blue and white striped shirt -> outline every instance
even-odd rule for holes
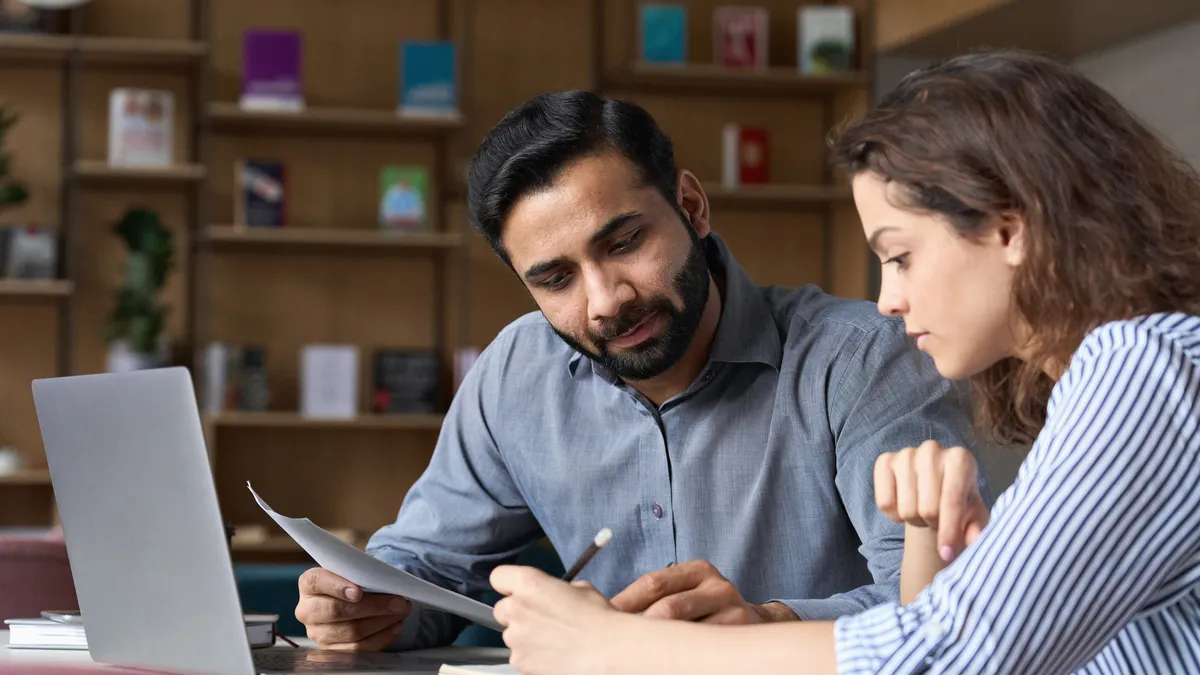
[[[1173,313],[1105,324],[1087,335],[1050,397],[1047,422],[1010,489],[999,498],[985,533],[908,606],[888,603],[839,620],[834,631],[840,673],[1124,673],[1200,673],[1200,317]]]

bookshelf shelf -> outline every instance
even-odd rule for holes
[[[51,477],[48,469],[22,469],[10,473],[0,474],[0,486],[13,485],[31,485],[35,486],[42,485],[47,486],[51,485]]]
[[[462,243],[462,235],[454,232],[387,232],[371,229],[288,227],[273,228],[230,225],[215,225],[207,228],[203,238],[215,247],[264,249],[281,248],[308,248],[319,250],[334,247],[352,249],[444,250],[459,247]]]
[[[80,160],[75,163],[74,171],[81,180],[98,183],[187,183],[202,180],[206,174],[206,167],[198,164],[182,164],[169,167],[135,167],[113,166],[102,160]]]
[[[299,112],[244,110],[237,103],[220,102],[209,104],[209,115],[215,129],[233,131],[300,131],[354,134],[378,134],[417,135],[442,134],[463,128],[463,117],[432,117],[400,116],[393,110],[328,107],[309,107]]]
[[[0,279],[0,298],[59,298],[69,296],[73,290],[73,283],[67,280],[19,279]]]
[[[639,64],[613,71],[607,76],[605,85],[607,89],[718,95],[745,94],[776,95],[793,95],[807,93],[830,93],[840,89],[866,86],[867,75],[861,72],[827,75],[805,75],[794,68],[774,67],[763,69],[739,69],[707,64],[689,64],[680,66]]]
[[[195,41],[115,37],[74,37],[62,35],[0,34],[0,60],[64,62],[73,50],[78,50],[83,61],[93,63],[152,65],[179,65],[199,62],[207,54],[208,48],[205,43]]]
[[[714,187],[706,188],[706,192],[712,205],[717,206],[744,207],[766,207],[816,205],[822,205],[849,201],[853,198],[849,187],[818,185],[796,185],[780,184],[746,185],[734,188],[727,188],[721,185],[719,179],[708,184]]]
[[[378,430],[424,430],[433,431],[440,430],[443,419],[443,415],[429,414],[362,414],[353,418],[315,418],[292,412],[226,412],[207,416],[209,423],[218,428],[250,428],[333,429]]]

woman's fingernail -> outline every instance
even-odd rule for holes
[[[343,590],[343,596],[348,600],[353,602],[358,600],[360,596],[360,593],[358,589],[354,587],[345,587]]]
[[[949,562],[953,559],[954,555],[953,549],[949,546],[943,546],[940,550],[940,556],[944,561]]]

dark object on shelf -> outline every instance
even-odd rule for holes
[[[430,350],[377,349],[374,355],[371,408],[374,413],[432,413],[436,410],[439,373],[439,365],[436,353]]]

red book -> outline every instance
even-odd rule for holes
[[[727,124],[724,130],[723,182],[727,188],[745,184],[764,184],[769,182],[769,152],[768,133],[764,128],[731,124]]]
[[[766,8],[749,6],[722,6],[714,9],[714,63],[727,67],[742,68],[763,68],[767,67],[768,45],[768,14]]]

